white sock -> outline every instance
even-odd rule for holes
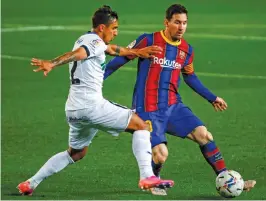
[[[152,152],[150,138],[150,132],[146,130],[138,130],[133,133],[132,146],[133,152],[137,161],[139,167],[140,173],[140,177],[141,179],[149,177],[154,175],[153,172],[151,164],[152,156]]]
[[[34,176],[29,179],[31,187],[34,189],[45,179],[50,176],[56,173],[57,173],[66,167],[70,164],[74,163],[73,159],[72,159],[67,151],[63,151],[65,152],[61,152],[51,157],[40,169]]]

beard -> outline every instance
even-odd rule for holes
[[[170,38],[172,38],[172,41],[176,42],[174,41],[179,41],[181,38],[182,37],[174,36]]]
[[[183,34],[182,33],[178,33],[178,34],[182,34],[177,36],[177,35],[172,36],[172,40],[174,41],[178,41],[182,38]]]

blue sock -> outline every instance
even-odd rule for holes
[[[160,172],[163,165],[163,164],[160,163],[156,164],[152,159],[152,164],[153,172],[155,176],[160,177]]]
[[[211,166],[217,175],[221,172],[225,170],[226,170],[226,166],[223,158],[218,147],[216,145],[214,141],[211,141],[206,144],[202,146],[200,146],[201,151],[203,155],[206,160]]]

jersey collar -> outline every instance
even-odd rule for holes
[[[160,33],[163,39],[168,43],[172,45],[177,46],[181,44],[181,40],[174,42],[169,40],[164,34],[163,30],[161,30]]]

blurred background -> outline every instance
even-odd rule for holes
[[[34,74],[30,65],[30,58],[35,57],[51,59],[67,51],[71,50],[76,39],[91,28],[91,16],[96,9],[104,4],[109,5],[119,13],[119,34],[113,43],[126,46],[144,32],[149,33],[162,30],[165,11],[172,3],[183,3],[189,11],[188,28],[184,38],[194,47],[195,55],[194,65],[196,73],[203,83],[217,95],[225,99],[228,104],[228,110],[217,114],[209,104],[181,82],[180,91],[183,100],[206,125],[214,137],[223,154],[228,168],[240,172],[245,179],[257,179],[256,188],[248,193],[244,193],[236,199],[252,200],[265,199],[266,183],[265,173],[266,159],[266,122],[265,107],[266,87],[265,49],[266,45],[266,0],[255,0],[246,2],[239,0],[203,0],[199,1],[185,0],[180,1],[166,0],[162,1],[142,0],[95,0],[63,1],[3,0],[1,7],[2,18],[1,33],[2,50],[1,54],[2,108],[1,119],[2,123],[1,148],[1,195],[4,200],[27,199],[46,200],[57,199],[64,200],[101,199],[142,200],[165,199],[169,200],[202,199],[222,199],[215,190],[215,175],[203,158],[197,145],[190,141],[168,136],[169,157],[162,172],[163,177],[175,180],[176,186],[168,191],[168,196],[163,197],[153,196],[138,189],[138,169],[131,148],[131,134],[123,133],[117,138],[100,131],[91,145],[87,156],[81,161],[48,179],[41,184],[30,198],[19,196],[16,188],[17,184],[33,175],[49,157],[68,148],[68,126],[65,120],[64,108],[69,88],[68,65],[57,68],[45,79],[41,73]],[[105,81],[103,90],[105,98],[130,107],[136,72],[136,62],[132,61],[122,68]]]

